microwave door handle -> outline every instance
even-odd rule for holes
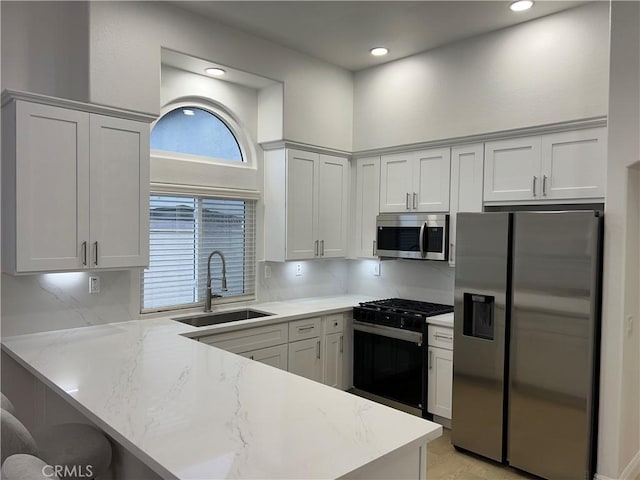
[[[427,225],[427,222],[423,222],[420,229],[419,240],[419,246],[420,254],[422,258],[425,258],[424,243],[424,237],[425,229]]]

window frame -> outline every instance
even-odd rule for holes
[[[216,199],[224,199],[248,202],[255,202],[253,206],[253,231],[254,235],[253,242],[253,292],[248,294],[236,295],[228,297],[216,298],[213,303],[216,305],[233,304],[257,300],[257,273],[258,269],[257,262],[257,227],[258,221],[257,217],[258,199],[253,196],[247,197],[240,195],[225,194],[221,195],[215,195],[215,190],[211,193],[206,193],[199,189],[194,187],[193,189],[185,188],[178,191],[167,191],[163,188],[154,189],[153,185],[148,196],[180,196],[194,198],[198,201],[205,198]],[[141,317],[173,312],[182,312],[187,313],[196,309],[201,309],[205,303],[204,301],[185,304],[180,304],[158,307],[144,308],[144,267],[139,272],[138,284],[139,286],[139,293],[138,297],[139,301],[138,313]],[[245,235],[244,240],[244,245],[245,265],[249,263],[251,255],[247,253],[247,239]],[[202,212],[199,207],[196,215],[201,216]],[[198,243],[202,242],[202,238],[199,238]]]
[[[197,108],[205,111],[217,117],[229,130],[234,137],[241,154],[242,161],[238,161],[170,151],[151,149],[149,154],[153,158],[175,160],[244,169],[249,168],[256,168],[256,156],[251,140],[238,120],[222,105],[212,100],[190,97],[169,102],[161,108],[160,116],[150,125],[150,132],[165,115],[174,110],[185,108]]]

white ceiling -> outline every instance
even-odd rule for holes
[[[583,1],[538,0],[530,11],[515,13],[508,8],[509,1],[340,1],[264,1],[177,1],[172,3],[180,7],[324,60],[352,71],[356,71],[407,56],[462,39],[502,28],[587,3]],[[369,48],[381,45],[391,49],[388,56],[375,58],[368,53]]]

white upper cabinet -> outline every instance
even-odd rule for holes
[[[148,265],[149,128],[148,122],[118,118],[83,110],[92,106],[73,102],[72,108],[11,98],[3,99],[3,232],[3,269],[11,274],[23,273],[108,268],[125,268]],[[48,101],[65,105],[65,101],[43,97]],[[105,107],[97,107],[102,111],[109,110]]]
[[[139,266],[148,265],[149,231],[149,162],[140,160],[149,158],[149,126],[130,120],[92,114],[90,120],[90,197],[89,204],[91,209],[90,222],[91,268],[113,268]]]
[[[485,169],[484,202],[528,201],[533,203],[559,200],[566,201],[586,199],[602,199],[605,195],[606,143],[606,128],[602,127],[491,142],[485,144]]]
[[[600,198],[605,196],[606,161],[607,151],[606,128],[595,128],[542,136],[542,198],[557,200],[584,198]]]
[[[319,159],[318,208],[318,233],[319,247],[318,256],[325,257],[345,257],[347,253],[347,233],[349,212],[348,207],[349,177],[349,162],[344,158],[320,154]]]
[[[540,167],[540,137],[526,137],[485,143],[484,196],[484,201],[499,201],[528,200],[535,199],[538,194]]]
[[[445,212],[449,210],[450,174],[450,148],[439,148],[426,150],[385,155],[381,156],[380,187],[380,212]]]
[[[265,152],[265,260],[270,261],[278,261],[346,256],[348,219],[349,165],[345,158],[289,149]]]
[[[376,258],[376,218],[379,213],[380,171],[380,157],[369,157],[356,159],[356,174],[355,227],[355,256],[363,258]]]
[[[449,212],[450,200],[450,148],[428,150],[415,153],[414,168],[413,172],[414,190],[412,201],[415,210],[423,212]]]
[[[289,149],[287,153],[287,190],[286,215],[287,219],[286,240],[286,247],[287,259],[305,259],[315,257],[319,247],[317,243],[318,237],[318,172],[319,158],[318,154]]]
[[[455,266],[456,234],[456,217],[458,212],[481,212],[483,205],[483,183],[484,151],[483,144],[472,144],[452,148],[451,153],[451,198],[450,209],[449,262],[451,266]]]

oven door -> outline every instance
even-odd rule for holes
[[[423,410],[425,397],[424,352],[422,345],[423,337],[421,333],[383,326],[354,321],[354,387],[359,390],[383,397],[418,409]]]

